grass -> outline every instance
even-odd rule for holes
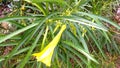
[[[106,24],[109,24],[118,30],[120,29],[120,26],[113,21],[110,16],[107,19],[107,15],[102,16],[104,15],[101,13],[107,13],[107,6],[108,6],[115,1],[109,0],[110,1],[98,0],[100,1],[94,0],[43,0],[24,0],[19,3],[17,1],[15,4],[13,0],[13,3],[18,7],[13,7],[14,10],[5,17],[4,18],[0,18],[0,23],[6,21],[14,25],[13,27],[16,27],[15,31],[11,32],[10,34],[6,34],[0,35],[0,47],[1,52],[0,61],[0,67],[11,68],[49,68],[49,66],[46,66],[47,63],[42,63],[43,61],[48,60],[48,57],[52,60],[48,62],[52,63],[51,64],[50,68],[97,68],[95,67],[102,68],[108,68],[110,67],[115,68],[118,63],[118,62],[115,61],[118,59],[120,53],[119,48],[120,50],[119,44],[113,38],[115,34],[115,33],[110,31],[113,27],[107,27]],[[38,63],[37,59],[31,55],[37,52],[38,52],[42,53],[40,55],[45,57],[44,52],[45,54],[45,49],[49,43],[53,42],[52,41],[59,32],[62,25],[66,25],[66,28],[61,37],[57,45],[53,51],[53,52],[51,59],[49,56]],[[8,50],[8,53],[5,55],[3,55],[5,47],[12,47],[12,50]]]

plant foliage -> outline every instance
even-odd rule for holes
[[[11,3],[13,3],[12,9],[13,9],[6,17],[2,18],[0,18],[0,23],[5,22],[12,24],[15,29],[14,31],[7,34],[0,34],[0,47],[2,48],[11,46],[13,50],[9,51],[6,55],[2,55],[4,51],[0,53],[1,54],[0,59],[0,67],[11,68],[44,68],[48,66],[51,68],[96,68],[107,67],[109,68],[111,64],[115,68],[115,64],[114,59],[120,54],[120,50],[119,43],[116,42],[114,38],[114,33],[105,25],[109,24],[118,30],[120,29],[120,26],[114,22],[104,16],[101,15],[102,8],[99,12],[99,6],[101,9],[103,3],[101,2],[105,2],[108,3],[109,1],[94,0],[21,0],[19,1],[11,1]],[[112,62],[111,63],[107,63],[108,60]],[[92,3],[97,3],[101,5],[94,4]],[[111,56],[116,56],[111,58],[111,60],[110,59]],[[40,53],[35,53],[38,52]],[[106,62],[106,66],[105,65]]]

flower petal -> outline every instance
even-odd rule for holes
[[[37,61],[41,61],[42,62],[48,66],[52,65],[51,64],[51,61],[54,50],[58,43],[63,32],[66,28],[66,25],[62,25],[62,26],[59,32],[51,42],[39,53],[36,53],[32,55],[35,56],[37,60]]]

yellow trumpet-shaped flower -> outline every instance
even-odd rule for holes
[[[35,56],[37,60],[38,61],[42,62],[48,66],[52,65],[51,64],[51,61],[54,50],[58,43],[63,32],[66,28],[66,25],[62,25],[62,26],[59,32],[51,42],[44,48],[41,52],[33,54],[33,56]]]

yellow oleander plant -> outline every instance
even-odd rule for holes
[[[120,36],[115,34],[117,33],[111,32],[109,25],[117,31],[119,32],[120,26],[113,21],[112,21],[104,16],[105,11],[102,10],[108,10],[104,8],[108,8],[107,5],[114,1],[110,0],[106,1],[107,0],[0,0],[0,5],[4,6],[2,8],[6,7],[7,6],[12,9],[10,13],[4,13],[6,14],[4,18],[0,18],[0,24],[3,22],[7,22],[11,24],[11,26],[15,28],[15,29],[11,31],[11,30],[7,29],[6,31],[10,31],[9,33],[5,34],[0,34],[0,68],[102,68],[117,67],[115,66],[119,63],[115,61],[119,59],[120,52],[120,48],[119,44],[117,44],[115,40]],[[2,29],[1,26],[0,29]],[[6,6],[3,5],[5,4]]]

